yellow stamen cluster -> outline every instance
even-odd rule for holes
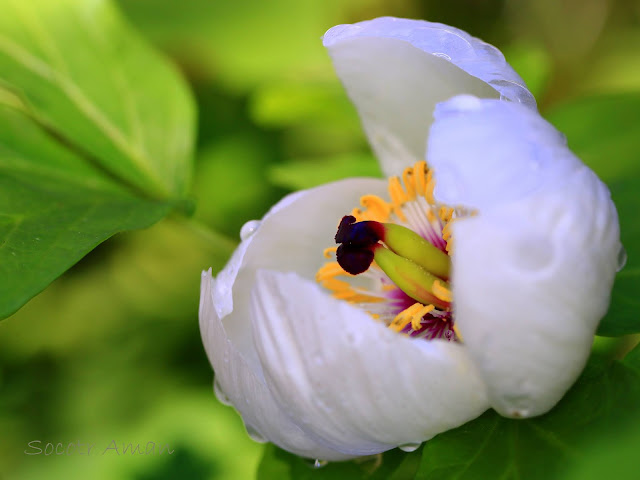
[[[408,167],[403,171],[402,178],[396,176],[389,178],[388,190],[391,201],[387,202],[376,195],[364,195],[360,201],[362,208],[357,207],[350,213],[359,221],[372,220],[384,223],[388,221],[392,212],[402,222],[406,222],[407,218],[402,208],[407,202],[415,201],[419,197],[424,197],[428,205],[425,210],[425,214],[429,222],[434,223],[438,218],[443,225],[443,238],[447,245],[446,251],[451,254],[452,246],[450,224],[456,220],[454,207],[438,206],[434,196],[435,183],[432,170],[428,169],[425,161],[419,161],[412,167]],[[433,211],[437,211],[437,215]]]
[[[413,329],[418,331],[421,327],[421,321],[424,316],[435,308],[432,304],[424,305],[420,303],[416,303],[399,313],[394,319],[389,326],[393,330],[398,332],[402,330],[410,323],[411,323]]]
[[[321,284],[324,288],[330,290],[335,298],[347,301],[351,303],[371,303],[380,302],[383,300],[380,296],[368,295],[355,288],[349,283],[335,277],[342,276],[352,276],[344,271],[337,262],[328,262],[320,268],[316,274],[316,281]]]
[[[410,219],[418,212],[423,212],[428,222],[437,231],[442,228],[441,235],[446,244],[446,250],[450,256],[452,249],[452,238],[451,225],[460,215],[465,216],[472,214],[461,209],[438,204],[434,197],[435,183],[432,172],[424,161],[419,161],[414,166],[406,168],[400,177],[396,176],[389,179],[388,187],[389,201],[372,194],[361,196],[360,206],[353,209],[350,214],[355,217],[356,222],[369,221],[388,223],[410,224]],[[385,292],[397,288],[394,284],[382,283],[376,292],[353,286],[339,276],[352,277],[340,267],[336,261],[327,263],[317,271],[316,280],[331,292],[334,297],[351,303],[368,304],[386,301]],[[416,303],[398,314],[390,321],[389,327],[396,331],[402,331],[409,323],[415,331],[420,330],[422,319],[436,307],[432,304]],[[446,282],[437,280],[433,283],[432,292],[434,297],[444,302],[452,303],[452,294]],[[330,259],[335,257],[336,247],[328,247],[323,253],[324,257]],[[371,267],[375,273],[381,271],[375,260]],[[380,313],[369,312],[374,319],[381,319]],[[461,339],[454,324],[455,334]],[[378,308],[369,307],[376,312]],[[417,202],[407,206],[408,202]],[[389,322],[389,317],[384,321]]]

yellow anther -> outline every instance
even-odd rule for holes
[[[407,197],[409,201],[413,201],[416,197],[415,180],[414,175],[414,171],[413,167],[408,167],[404,169],[402,177],[407,193]]]
[[[392,207],[380,197],[375,195],[363,195],[360,200],[361,205],[366,209],[366,215],[368,220],[372,220],[380,222],[387,222],[391,213]]]
[[[447,240],[445,249],[448,254],[451,255],[453,250],[453,239],[451,238],[448,240]]]
[[[411,321],[412,329],[417,331],[421,329],[421,323],[424,316],[435,308],[433,305],[429,304],[429,305],[424,306],[414,314]]]
[[[423,315],[421,313],[426,307],[420,303],[415,303],[399,313],[394,319],[389,326],[392,329],[396,331],[400,331],[406,327],[410,323],[412,323],[412,327],[415,331],[419,329],[419,319],[420,321]],[[414,327],[416,320],[418,327],[416,328]]]
[[[325,248],[323,252],[323,256],[328,259],[332,258],[335,253],[336,253],[337,249],[337,247],[327,247],[329,248]]]
[[[419,161],[413,166],[414,174],[415,186],[416,194],[422,196],[425,194],[427,182],[426,179],[428,174],[427,171],[427,166],[425,161]]]
[[[357,222],[362,221],[364,220],[363,216],[363,212],[361,208],[356,207],[349,213],[354,217],[355,217]]]
[[[342,275],[351,276],[346,272],[344,271],[340,265],[336,262],[328,262],[323,265],[316,273],[316,281],[320,282],[326,279],[332,278],[338,275]]]
[[[321,284],[324,288],[330,290],[335,298],[347,301],[351,303],[376,303],[385,300],[381,297],[367,294],[357,290],[349,283],[336,277],[341,275],[350,277],[351,275],[344,271],[337,262],[328,262],[319,269],[316,274],[316,281]]]
[[[443,227],[442,232],[442,239],[446,241],[450,238],[452,234],[451,229],[452,221],[450,221]]]
[[[424,194],[425,198],[430,205],[435,205],[434,190],[435,186],[435,182],[433,176],[432,170],[429,170],[427,174],[425,190]]]
[[[416,330],[420,330],[422,317],[420,316],[415,315],[411,320],[412,329],[418,331]]]
[[[351,290],[351,285],[347,282],[343,280],[339,280],[335,278],[330,278],[318,282],[326,288],[334,292],[338,292],[342,291]]]
[[[393,211],[395,214],[401,221],[406,222],[407,220],[405,215],[402,210],[402,206],[409,200],[407,194],[402,187],[400,180],[397,176],[389,178],[388,188],[389,196],[390,197]]]
[[[453,323],[452,328],[457,337],[460,342],[463,342],[463,339],[456,324],[454,324]]]
[[[403,329],[410,323],[413,330],[417,331],[420,330],[423,317],[435,308],[433,305],[424,305],[420,303],[415,303],[401,312],[396,316],[389,326],[392,329],[399,332]]]
[[[402,187],[399,177],[395,176],[389,179],[388,191],[393,204],[401,206],[409,200],[407,194]]]
[[[399,315],[395,317],[393,321],[389,326],[389,328],[397,332],[399,332],[410,322],[410,318],[407,318],[401,314],[399,314]]]
[[[432,289],[432,293],[438,298],[446,302],[452,302],[452,295],[450,290],[446,287],[439,280],[435,280],[433,284]]]
[[[443,222],[447,222],[451,219],[454,212],[454,209],[450,207],[442,206],[439,210],[439,216]]]
[[[347,301],[351,303],[378,303],[384,300],[381,298],[359,293],[352,289],[348,289],[350,290],[338,291],[333,293],[334,298]]]

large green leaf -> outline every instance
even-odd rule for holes
[[[123,22],[119,14],[107,0],[86,1],[82,0],[29,0],[0,0],[0,80],[20,93],[27,101],[37,119],[79,148],[91,155],[106,171],[152,195],[163,198],[184,194],[188,187],[194,111],[188,91],[173,70],[131,30]]]
[[[588,460],[590,444],[606,438],[613,443],[621,440],[616,432],[628,422],[637,419],[640,412],[640,372],[635,358],[625,363],[615,362],[608,367],[602,360],[593,359],[577,383],[553,410],[544,416],[527,420],[511,420],[500,416],[492,410],[470,423],[440,435],[425,444],[422,455],[422,463],[416,479],[442,480],[449,479],[461,480],[484,478],[516,479],[520,480],[544,478],[548,480],[564,478],[566,470]],[[628,467],[632,467],[632,459],[627,457]]]
[[[179,76],[123,23],[116,10],[106,1],[61,0],[53,2],[46,0],[22,1],[0,0],[0,211],[0,319],[12,313],[98,244],[116,232],[148,226],[182,202],[190,179],[194,120],[193,104],[188,91]]]
[[[326,463],[303,459],[280,449],[272,445],[268,445],[265,450],[257,472],[257,480],[268,480],[272,479],[285,480],[335,480],[339,479],[352,480],[404,480],[413,477],[419,465],[420,457],[419,451],[412,455],[406,455],[397,449],[381,455],[361,458],[354,461]]]
[[[620,219],[621,233],[621,240],[626,250],[627,262],[623,269],[617,274],[612,294],[609,310],[598,329],[598,335],[615,336],[640,332],[640,224],[637,217],[640,210],[640,199],[638,195],[640,188],[640,175],[637,174],[618,181],[614,181],[610,186],[612,193],[612,197],[616,205]]]

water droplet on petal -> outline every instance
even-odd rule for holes
[[[617,269],[616,271],[618,272],[622,270],[626,264],[627,260],[627,253],[624,247],[624,246],[621,245],[618,253],[617,262]]]
[[[530,410],[528,409],[516,409],[511,412],[511,417],[514,418],[528,418],[530,415]]]
[[[245,428],[248,434],[251,439],[258,443],[266,443],[268,440],[263,436],[253,427],[251,425],[245,424]]]
[[[399,445],[398,448],[403,451],[406,452],[412,452],[416,450],[420,447],[421,443],[406,443],[408,444]]]
[[[447,54],[438,52],[439,53],[433,53],[433,55],[444,59],[448,61],[451,61],[451,57],[448,55]]]
[[[304,459],[305,463],[311,467],[314,468],[321,468],[327,465],[329,461],[317,459]]]
[[[214,393],[219,402],[227,406],[231,406],[232,404],[228,397],[226,395],[223,391],[217,380],[214,380]]]
[[[258,229],[261,223],[260,221],[256,220],[252,220],[245,223],[241,229],[240,236],[241,240],[246,240],[252,236]]]

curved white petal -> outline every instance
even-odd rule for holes
[[[456,28],[426,21],[385,17],[350,25],[339,25],[327,31],[323,40],[332,58],[336,71],[358,111],[369,139],[387,175],[400,174],[404,167],[424,158],[425,147],[435,105],[455,95],[466,93],[486,98],[500,98],[522,103],[535,110],[535,101],[522,80],[507,63],[499,50]]]
[[[226,266],[218,275],[215,287],[214,304],[219,316],[223,319],[226,332],[236,348],[243,353],[246,360],[258,371],[259,365],[252,343],[250,332],[249,294],[257,269],[264,268],[285,271],[295,271],[308,278],[312,278],[324,261],[322,253],[325,248],[334,244],[334,236],[340,219],[359,203],[360,196],[368,193],[383,195],[386,190],[386,182],[376,179],[361,178],[344,180],[288,195],[275,205],[260,222],[255,222],[255,231],[243,240]]]
[[[220,400],[233,404],[242,417],[248,432],[256,439],[265,438],[287,450],[306,457],[330,460],[342,460],[350,457],[317,443],[292,422],[272,396],[262,377],[253,370],[228,338],[221,320],[216,311],[214,300],[216,293],[216,282],[209,271],[202,274],[199,314],[201,335],[210,361],[215,370],[216,381],[223,391],[216,394],[227,397]]]
[[[316,284],[295,274],[263,270],[258,272],[252,298],[252,314],[254,337],[268,384],[278,402],[305,432],[334,449],[353,455],[373,454],[403,444],[418,444],[441,432],[458,426],[480,415],[488,406],[484,387],[472,363],[461,345],[444,341],[416,341],[391,331],[375,321],[362,310],[331,297]]]
[[[595,330],[608,305],[620,246],[617,214],[606,186],[568,150],[562,136],[541,117],[518,104],[461,97],[439,106],[431,133],[428,155],[436,180],[435,194],[439,201],[476,208],[479,215],[454,222],[453,286],[456,320],[465,344],[488,386],[492,406],[504,415],[522,417],[544,413],[558,401],[579,375],[587,359]]]
[[[308,457],[315,451],[320,459],[338,459],[346,456],[309,441],[294,424],[281,421],[282,414],[266,389],[261,365],[253,344],[251,330],[250,295],[258,268],[267,268],[284,271],[295,271],[309,278],[313,278],[317,269],[325,260],[322,255],[323,248],[331,245],[340,218],[358,204],[360,196],[369,193],[383,195],[386,188],[386,182],[375,179],[349,179],[287,196],[272,208],[262,220],[254,224],[255,231],[244,239],[228,263],[214,281],[208,273],[203,274],[200,311],[200,325],[203,342],[221,390],[239,411],[252,430],[288,450]]]

